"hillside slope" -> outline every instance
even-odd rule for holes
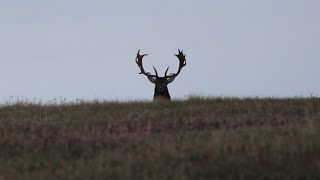
[[[243,99],[231,98],[193,98],[185,101],[159,102],[102,102],[98,101],[56,104],[32,104],[25,102],[19,102],[0,106],[0,179],[124,179],[318,179],[320,175],[320,98],[266,99],[247,98]]]

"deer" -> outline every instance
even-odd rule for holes
[[[153,68],[155,72],[155,74],[151,74],[150,72],[146,72],[144,69],[142,59],[143,61],[143,57],[149,55],[147,54],[140,54],[140,49],[139,49],[135,60],[140,70],[140,74],[145,75],[151,83],[155,84],[154,93],[154,100],[166,100],[170,101],[171,99],[169,91],[167,86],[175,80],[175,79],[180,73],[183,67],[186,66],[186,57],[182,49],[181,52],[178,48],[178,54],[173,54],[178,58],[179,62],[179,67],[177,72],[175,73],[170,73],[168,76],[169,65],[165,72],[165,75],[162,77],[159,76],[157,71],[155,67],[153,65]]]

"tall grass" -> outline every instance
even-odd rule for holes
[[[254,98],[239,99],[235,98],[193,98],[185,101],[159,102],[102,102],[98,101],[55,104],[34,104],[26,102],[18,102],[0,106],[0,179],[320,179],[320,98],[294,98],[280,99],[266,98],[262,99]]]

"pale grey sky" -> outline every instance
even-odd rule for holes
[[[138,74],[139,70],[134,61],[137,50],[150,54],[145,59],[145,68],[151,71],[154,64],[162,75],[169,64],[172,72],[176,70],[179,61],[172,55],[182,48],[187,56],[187,65],[173,83],[169,85],[169,90],[173,98],[183,98],[190,95],[211,96],[239,96],[282,97],[320,95],[319,71],[320,63],[320,0],[229,0],[225,1],[209,0],[196,1],[192,0],[138,0],[134,1],[106,0],[12,0],[0,2],[0,79],[1,83],[0,94],[1,102],[11,99],[40,99],[44,101],[60,97],[68,100],[81,99],[130,100],[139,99],[152,99],[154,86],[142,75]]]

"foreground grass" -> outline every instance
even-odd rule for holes
[[[148,102],[131,102],[127,103],[105,102],[83,102],[57,105],[51,104],[47,105],[23,103],[23,102],[0,106],[0,179],[320,179],[320,99],[316,98],[280,99],[239,99],[229,98],[199,99],[195,98],[185,101],[163,102],[152,103]]]

